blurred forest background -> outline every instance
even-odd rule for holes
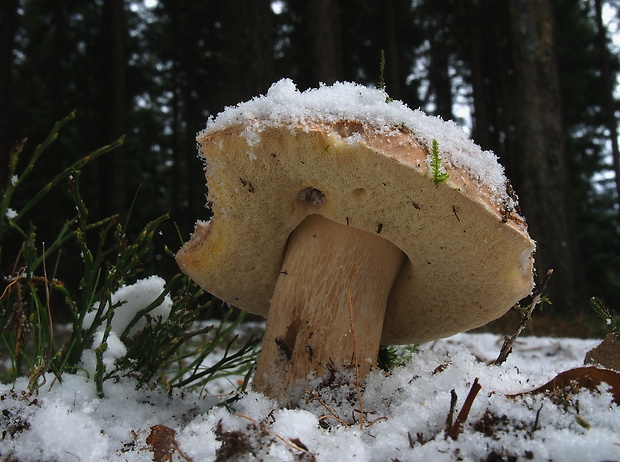
[[[116,213],[129,220],[129,229],[138,232],[145,223],[169,211],[172,219],[162,233],[161,250],[153,252],[152,271],[166,278],[178,271],[172,258],[163,252],[164,243],[175,252],[192,231],[196,219],[207,219],[203,167],[197,156],[195,136],[209,118],[228,106],[266,92],[273,81],[290,76],[301,89],[341,80],[377,85],[381,52],[386,53],[385,82],[389,96],[461,124],[483,148],[497,153],[516,191],[537,247],[538,274],[555,268],[547,293],[553,304],[545,309],[552,313],[573,318],[589,313],[589,298],[596,295],[611,308],[620,309],[620,248],[619,165],[617,124],[619,59],[613,38],[620,33],[620,0],[190,0],[1,0],[0,5],[0,185],[5,185],[8,154],[17,139],[29,138],[28,151],[44,138],[55,121],[77,109],[77,118],[66,127],[34,173],[30,192],[36,191],[57,171],[89,152],[126,134],[124,146],[103,156],[82,172],[82,193],[94,220]],[[71,213],[60,191],[57,198],[30,212],[47,226],[38,230],[43,240],[47,228],[57,230]],[[71,275],[70,261],[57,269]],[[15,269],[0,268],[3,277]]]

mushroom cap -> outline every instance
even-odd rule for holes
[[[317,213],[332,221],[377,234],[381,238],[388,239],[405,253],[406,259],[394,283],[387,305],[381,343],[386,344],[421,343],[475,328],[501,316],[533,289],[533,244],[524,221],[516,212],[516,198],[506,192],[507,182],[495,156],[473,144],[459,128],[394,101],[387,103],[385,92],[345,83],[300,93],[286,80],[274,84],[267,95],[228,109],[211,121],[197,139],[206,162],[208,198],[213,215],[209,222],[197,222],[194,234],[176,255],[180,269],[207,291],[238,308],[267,317],[270,303],[290,234],[306,216]],[[446,182],[435,184],[429,166],[431,140],[438,139],[443,169],[449,176]]]

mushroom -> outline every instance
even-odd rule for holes
[[[353,367],[357,378],[362,379],[375,364],[380,344],[408,344],[425,342],[473,329],[501,316],[533,289],[533,244],[497,157],[475,145],[455,124],[414,111],[402,103],[388,100],[384,91],[344,82],[300,93],[287,78],[273,85],[267,94],[223,111],[196,137],[206,162],[209,205],[213,214],[209,222],[197,222],[194,234],[175,256],[181,269],[204,289],[232,305],[268,318],[252,388],[288,404],[300,400],[309,380],[323,377],[334,368]]]

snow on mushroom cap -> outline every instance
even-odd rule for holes
[[[250,146],[260,143],[260,132],[267,126],[290,126],[292,130],[307,127],[310,123],[319,121],[328,123],[343,120],[358,121],[371,126],[384,133],[397,132],[405,127],[430,149],[433,138],[437,140],[443,162],[465,171],[478,183],[488,188],[493,202],[499,205],[506,202],[512,204],[512,198],[507,196],[504,169],[498,162],[498,158],[490,151],[484,151],[470,139],[465,132],[452,121],[445,121],[438,117],[430,116],[419,110],[413,110],[401,101],[389,100],[384,90],[370,88],[351,82],[338,82],[331,86],[325,86],[300,92],[291,79],[282,79],[271,86],[267,94],[226,109],[215,117],[209,119],[206,127],[198,136],[202,136],[228,127],[243,124],[246,128],[243,134]]]

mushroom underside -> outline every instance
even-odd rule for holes
[[[410,136],[402,134],[395,138],[365,133],[363,139],[353,142],[323,127],[306,131],[266,127],[260,132],[260,142],[249,145],[240,128],[213,133],[199,140],[207,162],[207,178],[213,213],[212,221],[198,224],[194,235],[177,256],[180,268],[207,291],[233,305],[266,317],[278,281],[289,236],[309,215],[320,215],[335,223],[379,236],[391,242],[407,255],[389,297],[381,344],[421,343],[480,326],[502,315],[518,300],[528,295],[532,288],[532,252],[535,246],[521,226],[503,217],[484,197],[474,199],[468,191],[474,181],[451,169],[448,181],[437,186],[425,173],[426,151]]]

